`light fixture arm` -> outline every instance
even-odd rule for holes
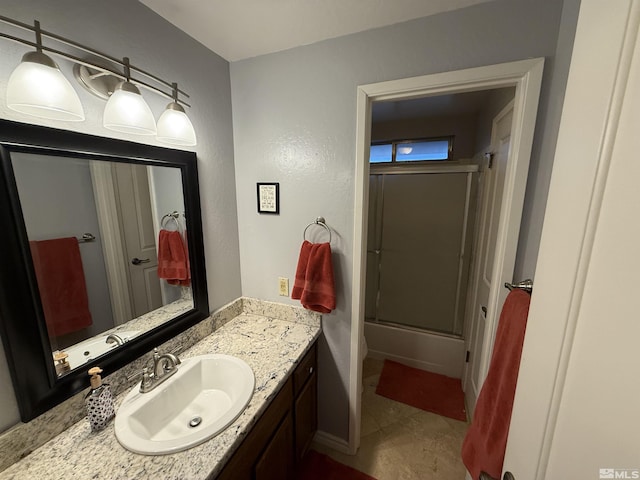
[[[34,20],[34,26],[0,15],[1,22],[35,33],[36,39],[35,43],[0,31],[0,37],[34,48],[40,53],[44,51],[69,60],[87,67],[92,68],[131,82],[148,90],[170,99],[174,99],[173,84],[156,76],[129,63],[127,57],[127,64],[120,60],[97,50],[93,49],[61,36],[41,29],[39,20]],[[126,72],[124,74],[114,69],[93,63],[77,56],[42,44],[42,37],[46,37],[109,61],[123,67]],[[140,79],[131,77],[131,70],[149,78],[158,84],[172,89],[171,94]],[[189,98],[188,94],[181,90],[176,90],[185,97]],[[185,106],[190,107],[188,103],[182,102]]]
[[[176,82],[172,83],[172,95],[174,102],[178,103],[178,87]]]
[[[34,20],[34,30],[36,38],[36,50],[37,52],[42,53],[42,34],[40,26],[40,22],[38,20]]]

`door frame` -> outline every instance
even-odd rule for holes
[[[118,203],[114,177],[111,164],[104,162],[90,162],[90,167],[98,220],[101,238],[114,322],[116,326],[120,325],[134,318],[131,299],[129,278],[127,272],[127,261],[123,243],[117,203]]]
[[[364,326],[365,303],[367,208],[368,204],[369,148],[371,136],[371,111],[373,102],[387,100],[406,100],[421,97],[516,86],[510,162],[507,168],[503,198],[513,198],[511,203],[503,201],[499,224],[493,275],[497,280],[504,271],[513,271],[514,265],[504,261],[506,255],[515,258],[520,219],[513,221],[512,211],[520,212],[523,204],[544,62],[543,58],[532,59],[389,81],[359,86],[357,90],[357,111],[354,210],[353,279],[351,323],[351,338],[349,387],[349,429],[348,452],[355,454],[360,444],[362,375],[361,344]],[[481,376],[485,377],[496,327],[492,326],[486,330],[481,361]],[[500,292],[495,281],[490,294],[488,313],[495,315]]]

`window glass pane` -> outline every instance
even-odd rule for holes
[[[392,144],[382,144],[380,145],[370,145],[370,163],[392,162]]]
[[[433,140],[420,142],[402,143],[398,143],[396,146],[396,161],[424,161],[447,160],[449,155],[449,140],[445,139],[446,140]]]

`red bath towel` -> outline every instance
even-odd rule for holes
[[[473,479],[478,479],[482,470],[494,478],[500,478],[503,464],[523,344],[530,301],[530,295],[524,291],[515,289],[507,297],[500,316],[493,353],[488,374],[478,397],[473,420],[464,440],[462,448],[462,459]]]
[[[292,295],[292,299],[300,299],[302,305],[307,309],[322,313],[329,313],[335,308],[336,300],[331,248],[329,243],[313,244],[305,240],[301,248]]]
[[[29,242],[42,305],[49,336],[54,337],[74,332],[92,325],[92,318],[90,313],[84,272],[77,238],[73,237]]]
[[[304,290],[307,266],[309,261],[309,257],[311,250],[312,243],[305,240],[302,244],[300,251],[295,277],[294,284],[291,294],[291,298],[299,300],[302,296]]]
[[[190,283],[190,275],[187,255],[184,243],[181,235],[179,231],[170,231],[162,229],[159,234],[158,251],[158,277],[167,280],[168,284],[188,286]]]

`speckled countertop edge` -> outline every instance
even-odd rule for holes
[[[152,478],[157,479],[204,479],[217,474],[273,398],[302,357],[321,333],[320,320],[301,322],[282,320],[252,313],[243,313],[181,354],[183,358],[209,353],[223,353],[236,356],[247,362],[254,371],[256,384],[253,396],[247,408],[225,431],[205,443],[185,451],[170,455],[152,456],[141,455],[130,452],[120,445],[115,437],[113,422],[102,432],[92,433],[87,422],[84,418],[22,460],[0,473],[0,479],[132,479]],[[116,407],[120,404],[127,392],[116,397]]]

